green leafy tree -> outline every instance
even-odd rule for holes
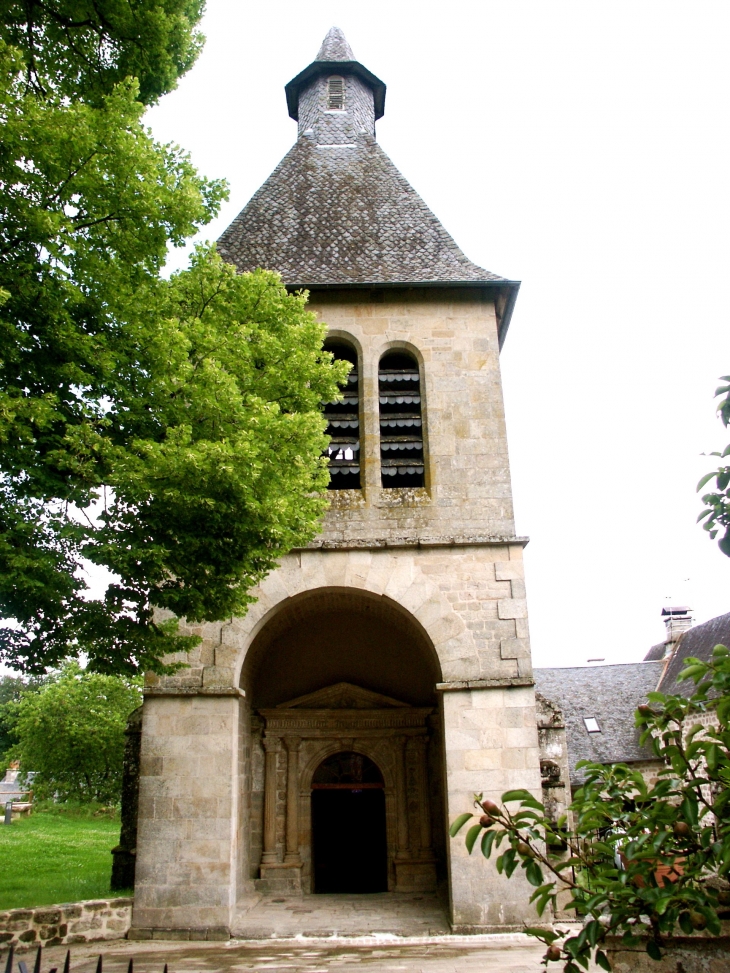
[[[156,144],[140,122],[145,104],[173,86],[200,46],[194,30],[201,4],[168,0],[7,3],[0,49],[0,106],[3,122],[0,162],[0,613],[0,660],[23,672],[40,673],[83,651],[94,670],[132,674],[140,669],[163,669],[163,656],[190,647],[173,622],[157,623],[156,609],[168,609],[193,621],[215,620],[246,609],[248,591],[292,545],[306,543],[317,530],[328,476],[321,457],[325,442],[319,402],[335,397],[344,366],[321,351],[323,328],[305,308],[305,297],[287,294],[277,276],[265,272],[236,276],[211,247],[198,249],[189,269],[166,281],[161,275],[169,244],[180,245],[213,217],[226,193],[223,183],[200,178],[179,148]],[[104,597],[90,600],[83,572],[88,561],[114,573]]]
[[[702,500],[705,508],[698,518],[713,540],[722,532],[718,545],[723,553],[730,557],[730,465],[721,465],[718,469],[704,476],[699,482],[697,490],[701,490],[714,480],[714,490],[703,495]],[[730,376],[725,376],[720,379],[725,384],[717,388],[715,395],[721,397],[717,411],[726,429],[730,424]],[[722,451],[709,454],[726,460],[730,455],[730,444]]]
[[[20,699],[4,704],[3,715],[17,741],[8,754],[10,759],[20,760],[20,772],[34,772],[32,787],[36,797],[87,802],[118,803],[121,792],[125,728],[129,714],[141,704],[141,680],[101,674],[83,670],[72,662],[38,691],[21,693]]]
[[[5,765],[4,754],[18,741],[12,730],[11,722],[5,715],[3,708],[5,704],[18,701],[26,688],[26,684],[22,678],[8,675],[0,677],[0,774],[2,773]]]
[[[139,99],[148,105],[175,87],[178,77],[192,66],[204,41],[196,28],[204,9],[203,0],[100,0],[0,0],[0,38],[23,54],[25,84],[30,91],[42,95],[57,93],[67,98],[95,103],[102,96],[110,94],[115,85],[131,77],[139,79]]]
[[[588,969],[591,958],[604,970],[612,969],[604,948],[607,936],[620,936],[627,945],[645,944],[650,957],[660,960],[665,940],[677,927],[686,933],[705,929],[715,936],[720,933],[719,916],[730,909],[730,684],[730,654],[725,646],[717,646],[709,663],[689,658],[680,678],[693,680],[697,687],[691,697],[653,693],[635,715],[644,742],[651,742],[655,755],[666,764],[653,787],[648,785],[640,773],[624,764],[608,765],[580,762],[588,775],[585,784],[575,793],[568,816],[556,822],[546,817],[543,805],[524,789],[502,794],[502,806],[475,796],[480,817],[467,831],[466,844],[470,854],[478,843],[486,859],[503,847],[495,862],[498,870],[509,878],[520,868],[534,889],[531,899],[540,917],[550,905],[555,909],[559,892],[568,889],[572,898],[564,908],[573,910],[584,925],[580,933],[566,936],[545,927],[525,930],[548,946],[543,963],[562,962],[565,973]],[[454,821],[450,831],[454,837],[474,815],[466,812]]]

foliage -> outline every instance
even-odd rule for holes
[[[701,499],[706,509],[698,516],[698,521],[704,521],[703,526],[713,540],[721,530],[725,532],[718,541],[718,545],[723,553],[730,557],[730,465],[724,465],[704,476],[699,482],[697,490],[701,490],[714,479],[715,490],[704,494]],[[724,384],[716,389],[715,396],[722,396],[717,411],[725,427],[730,426],[730,376],[724,376],[720,379]],[[722,451],[709,454],[725,460],[730,454],[730,444]]]
[[[178,636],[176,622],[158,623],[155,609],[168,609],[193,621],[215,620],[245,609],[250,589],[293,544],[305,544],[316,532],[328,475],[320,457],[325,444],[319,402],[336,396],[344,368],[321,351],[323,329],[305,309],[304,297],[287,295],[277,276],[264,272],[236,277],[211,248],[198,249],[190,268],[165,281],[161,275],[169,244],[180,245],[215,215],[226,190],[222,183],[201,178],[178,147],[157,145],[140,122],[145,102],[171,87],[198,49],[193,29],[201,7],[199,0],[95,0],[94,4],[72,0],[5,2],[5,36],[19,47],[0,41],[0,213],[0,617],[11,621],[0,629],[0,659],[21,672],[41,673],[84,651],[92,668],[106,672],[162,671],[164,655],[189,648],[197,640]],[[115,575],[102,598],[90,599],[83,572],[90,561]]]
[[[194,30],[204,10],[203,0],[104,0],[0,0],[1,21],[0,38],[21,52],[25,85],[31,93],[45,95],[52,92],[66,98],[94,103],[102,96],[110,94],[115,85],[130,77],[139,79],[139,98],[147,105],[174,88],[178,77],[191,67],[202,45],[202,37]]]
[[[108,815],[36,813],[35,809],[30,817],[18,819],[9,827],[0,825],[0,860],[2,864],[2,879],[0,883],[0,910],[47,905],[108,897],[110,893],[110,852],[119,840],[119,819]]]
[[[635,714],[643,742],[650,742],[657,757],[667,764],[651,787],[638,771],[622,764],[608,766],[582,761],[588,779],[574,796],[569,818],[555,822],[547,819],[543,805],[524,789],[502,794],[502,806],[475,797],[483,815],[467,831],[466,844],[470,854],[478,840],[485,858],[504,845],[496,861],[497,870],[510,878],[519,867],[535,890],[531,897],[539,916],[556,903],[559,891],[568,889],[572,897],[568,905],[583,921],[583,930],[560,943],[561,934],[541,928],[526,930],[548,945],[543,964],[562,961],[565,973],[588,969],[591,955],[602,970],[612,968],[602,947],[608,935],[621,935],[627,944],[643,943],[653,959],[661,958],[663,940],[678,927],[685,933],[705,929],[715,935],[720,933],[718,914],[730,906],[727,878],[730,870],[730,654],[726,646],[717,646],[709,663],[689,658],[680,678],[693,680],[697,687],[690,697],[652,693]],[[465,812],[451,826],[452,837],[474,816]]]
[[[13,744],[17,743],[17,738],[13,731],[9,716],[4,715],[3,705],[12,702],[17,702],[21,697],[23,693],[37,690],[45,681],[43,677],[27,679],[17,676],[5,675],[0,678],[0,774],[6,762],[3,757]]]
[[[128,717],[141,703],[141,684],[139,678],[131,679],[81,670],[76,663],[68,663],[61,672],[38,691],[23,694],[19,700],[4,705],[4,714],[18,740],[7,756],[20,761],[21,773],[35,772],[32,782],[34,793],[40,799],[54,797],[62,801],[118,803],[121,792],[125,730]]]

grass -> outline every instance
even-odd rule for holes
[[[118,843],[120,824],[116,815],[85,809],[71,809],[61,813],[56,809],[34,811],[31,816],[14,821],[10,826],[0,825],[0,909],[31,907],[107,897],[112,894],[109,888],[112,860],[110,851]]]

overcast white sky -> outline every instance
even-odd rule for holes
[[[730,3],[722,2],[486,0],[433,6],[404,0],[248,3],[208,0],[205,51],[178,89],[147,115],[156,137],[188,148],[201,172],[230,181],[231,200],[204,236],[215,239],[274,168],[296,138],[296,125],[287,116],[283,87],[314,57],[329,26],[342,26],[358,59],[388,84],[385,116],[378,124],[379,142],[471,259],[494,272],[523,282],[502,362],[518,532],[532,537],[526,555],[533,654],[536,665],[578,665],[598,656],[609,662],[636,661],[664,634],[659,611],[666,604],[689,604],[698,623],[730,610],[730,563],[694,522],[700,508],[694,486],[713,461],[700,454],[725,445],[730,438],[714,414],[713,395],[719,376],[730,373],[728,269],[730,265]]]

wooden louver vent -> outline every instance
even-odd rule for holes
[[[387,488],[424,487],[424,461],[420,377],[418,365],[411,357],[402,353],[385,355],[381,360],[379,370],[379,394],[381,473],[382,487]]]
[[[328,79],[328,110],[340,110],[344,109],[344,78],[335,76]]]
[[[330,478],[329,489],[359,489],[361,485],[360,467],[359,408],[359,385],[356,353],[347,346],[325,346],[334,356],[336,360],[348,360],[352,366],[341,395],[336,401],[324,403],[323,410],[328,423],[326,433],[331,438],[328,451]]]

